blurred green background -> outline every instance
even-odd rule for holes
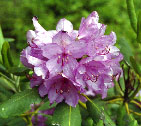
[[[55,29],[55,27],[60,18],[65,18],[69,20],[73,23],[74,27],[74,29],[78,29],[80,24],[80,22],[82,17],[86,17],[93,11],[97,11],[99,14],[101,24],[102,23],[106,24],[107,26],[106,34],[108,34],[112,31],[116,32],[117,38],[117,45],[121,50],[121,51],[124,55],[125,59],[130,63],[129,58],[130,55],[135,55],[135,59],[139,62],[141,61],[140,57],[141,53],[140,49],[136,43],[136,35],[132,29],[130,25],[130,23],[126,7],[126,0],[0,0],[0,23],[3,31],[4,37],[9,38],[14,38],[15,40],[14,42],[10,44],[12,49],[13,56],[15,56],[18,58],[14,60],[18,63],[20,52],[21,50],[27,46],[26,39],[26,32],[31,29],[35,30],[34,29],[32,22],[32,17],[36,15],[39,19],[39,23],[47,30]],[[141,7],[141,0],[134,0],[136,11],[137,16]]]

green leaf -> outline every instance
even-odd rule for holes
[[[53,120],[52,121],[52,116],[48,115],[47,114],[47,119],[45,123],[47,126],[52,126],[52,124]],[[58,125],[53,125],[53,126],[57,126]]]
[[[0,65],[0,72],[4,73],[5,71],[6,73],[6,68],[1,64]]]
[[[96,126],[103,126],[103,120],[99,120],[99,121]]]
[[[137,74],[141,75],[141,71],[139,66],[136,62],[133,56],[131,56],[130,59],[131,64],[133,68]]]
[[[121,105],[121,107],[120,105],[117,113],[117,126],[138,126],[138,124],[136,120],[135,120],[131,114],[129,116],[126,111],[125,105]]]
[[[100,120],[103,120],[103,122],[105,125],[106,126],[117,126],[115,124],[107,114],[106,112],[102,106],[91,101],[92,102],[88,101],[86,102],[88,103],[86,103],[88,111],[93,120],[95,125],[98,123],[99,123]]]
[[[58,104],[54,103],[51,105],[50,106],[50,101],[45,102],[42,106],[41,104],[41,107],[39,107],[39,110],[45,110],[50,109],[56,107],[56,105]]]
[[[93,126],[93,121],[91,117],[89,117],[84,120],[82,120],[82,125],[85,126]]]
[[[53,115],[53,119],[54,123],[53,121],[54,124],[58,124],[62,126],[81,126],[81,117],[79,108],[78,104],[74,109],[73,107],[69,106],[68,105],[64,103],[59,103],[61,104],[58,104]]]
[[[4,89],[4,86],[1,85],[0,92],[4,94],[4,95],[8,97],[7,98],[8,100],[10,96],[11,97],[13,94],[13,92],[9,90],[8,91],[5,87]]]
[[[21,126],[26,126],[26,124],[24,120],[20,117],[11,117],[9,118],[5,118],[7,119],[1,118],[0,119],[0,126],[16,126],[14,125]]]
[[[29,69],[25,67],[10,67],[8,70],[8,72],[18,76],[20,76],[24,75],[29,72]]]
[[[14,42],[16,40],[12,38],[4,38],[5,41],[10,42]]]
[[[0,77],[0,85],[4,87],[9,90],[14,90],[12,91],[16,92],[14,84],[2,77]]]
[[[138,16],[137,27],[137,40],[140,44],[141,42],[141,11],[140,11]]]
[[[40,102],[41,100],[40,96],[38,95],[38,91],[35,89],[30,89],[26,90],[22,92],[16,94],[12,96],[9,100],[5,102],[0,105],[0,117],[6,118],[9,117],[19,115],[29,110],[30,110],[30,105],[34,103],[35,103],[35,104]]]
[[[130,20],[131,25],[134,31],[137,32],[137,20],[135,11],[134,4],[133,0],[126,0],[128,13]]]
[[[124,56],[124,60],[130,65],[131,65],[130,60],[130,56],[133,56],[132,48],[131,47],[128,42],[128,40],[127,42],[125,38],[120,38],[118,42],[118,43],[120,47],[120,51],[123,55]]]
[[[1,27],[0,25],[0,62],[2,60],[1,53],[2,46],[4,42],[4,39]]]
[[[10,47],[8,42],[4,42],[4,44],[3,44],[1,52],[2,54],[3,65],[7,68],[14,66],[13,65],[13,63],[10,52]]]

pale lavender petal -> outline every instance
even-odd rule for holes
[[[48,73],[48,69],[46,68],[45,64],[42,64],[36,67],[34,67],[34,71],[37,76],[42,76],[42,79],[45,79]]]
[[[33,24],[37,33],[40,32],[44,33],[45,32],[47,31],[38,23],[38,21],[37,17],[33,17],[32,22],[33,20]]]
[[[68,45],[66,49],[67,49],[68,54],[72,55],[74,58],[80,58],[84,55],[86,55],[86,43],[77,41],[75,42],[71,43],[73,44]]]
[[[72,43],[72,39],[71,38],[67,33],[63,32],[59,31],[61,32],[59,32],[53,37],[52,42],[62,46],[65,47],[70,44]]]
[[[47,61],[46,66],[50,73],[50,77],[56,76],[58,74],[62,72],[62,69],[61,62],[58,62],[58,57],[55,57]]]
[[[28,67],[29,68],[33,68],[34,66],[28,63],[28,60],[26,56],[26,50],[23,50],[21,53],[20,60],[24,66]]]
[[[43,52],[43,56],[48,58],[49,59],[53,57],[53,56],[57,56],[58,54],[62,54],[63,52],[62,48],[60,47],[62,46],[60,46],[55,43],[52,43],[48,44],[42,48]]]
[[[72,23],[64,18],[60,20],[57,25],[56,28],[57,31],[63,31],[72,32],[73,28],[73,27]]]
[[[74,74],[73,73],[76,68],[77,68],[78,64],[76,60],[77,59],[72,58],[74,57],[68,56],[68,59],[66,64],[64,65],[63,70],[64,75],[69,78],[74,79]]]
[[[27,42],[30,44],[32,44],[33,39],[36,37],[36,33],[32,30],[29,30],[27,33],[26,38],[27,36]]]

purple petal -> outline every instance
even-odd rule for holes
[[[36,74],[33,74],[32,78],[30,80],[30,87],[32,88],[36,86],[41,85],[43,82],[42,78],[37,76]]]
[[[58,63],[58,57],[59,56],[55,57],[47,61],[46,66],[50,73],[50,77],[56,76],[57,74],[61,73],[62,70],[61,63],[62,62]]]
[[[68,60],[66,64],[64,65],[63,70],[64,75],[69,78],[73,79],[74,77],[74,73],[73,73],[76,68],[77,68],[78,64],[76,60],[77,59],[72,58],[74,57],[68,56]]]
[[[53,84],[53,85],[49,90],[48,97],[51,104],[55,102],[53,101],[56,101],[60,94],[59,92],[56,92],[60,90],[61,84],[59,83],[57,84]],[[59,101],[58,99],[58,103],[61,102],[61,97]]]
[[[70,88],[69,93],[65,93],[64,96],[65,98],[65,102],[71,106],[76,107],[76,106],[78,103],[79,97],[77,91],[74,87],[71,87],[71,90]]]
[[[59,32],[54,36],[52,42],[54,43],[58,43],[56,44],[60,45],[64,47],[72,43],[72,40],[68,34],[60,31],[61,32]]]
[[[68,45],[66,49],[67,49],[68,53],[74,57],[75,58],[80,58],[84,55],[86,54],[86,43],[82,42],[78,42],[80,41],[76,42],[78,41],[71,43],[73,44]]]
[[[28,61],[28,60],[26,56],[26,49],[24,49],[21,53],[20,60],[23,64],[25,66],[29,68],[33,68],[33,65],[29,64]]]
[[[49,59],[53,57],[53,56],[57,56],[57,55],[62,53],[63,52],[61,46],[60,46],[55,43],[51,43],[49,44],[48,44],[44,47],[42,48],[43,52],[43,56],[48,58]]]
[[[48,92],[48,91],[45,85],[43,84],[41,84],[39,88],[39,93],[41,97],[44,97]]]

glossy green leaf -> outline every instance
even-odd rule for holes
[[[10,98],[8,97],[11,97],[13,95],[12,91],[8,90],[1,85],[0,92],[2,95],[0,96],[1,98],[3,94],[6,98],[6,100]],[[3,101],[1,99],[0,97],[0,101]]]
[[[134,6],[134,4],[133,0],[126,0],[128,13],[130,20],[131,25],[134,31],[137,32],[137,21],[136,14]]]
[[[62,126],[81,126],[81,117],[79,107],[78,105],[75,107],[68,106],[68,105],[64,103],[59,103],[61,104],[58,104],[53,115],[53,122],[54,124],[58,124]]]
[[[42,106],[41,104],[41,107],[39,107],[39,110],[45,110],[50,109],[56,107],[56,105],[58,104],[54,103],[51,105],[50,106],[50,101],[45,102]]]
[[[25,74],[29,72],[29,69],[25,67],[10,67],[8,70],[8,72],[18,76],[27,75]]]
[[[7,119],[1,118],[0,119],[0,126],[17,126],[15,125],[20,126],[26,126],[26,124],[24,120],[20,117],[11,117],[9,118],[5,118]]]
[[[82,126],[93,126],[93,121],[91,117],[89,117],[84,120],[82,120]]]
[[[99,121],[96,126],[103,126],[103,120],[99,120]]]
[[[88,101],[87,100],[86,106],[87,104],[87,109],[94,122],[95,126],[98,122],[99,123],[100,120],[103,120],[104,125],[107,126],[117,126],[115,124],[111,119],[102,106],[96,103],[91,101],[92,102]]]
[[[131,56],[130,59],[131,64],[133,68],[137,74],[141,75],[141,71],[139,66],[136,62],[134,58],[134,57]]]
[[[141,42],[141,11],[140,11],[138,16],[137,27],[137,40],[140,44]]]
[[[117,126],[138,126],[138,124],[136,120],[135,120],[131,114],[129,116],[126,111],[125,105],[121,105],[121,107],[120,105],[117,113]]]
[[[30,89],[26,90],[22,92],[16,94],[12,96],[9,100],[5,102],[0,105],[0,117],[7,118],[7,117],[19,115],[29,110],[30,110],[30,105],[34,103],[38,103],[42,100],[41,99],[39,95],[37,90],[35,89]]]
[[[6,68],[1,64],[0,65],[0,72],[4,73],[5,71],[6,73]]]
[[[12,57],[11,56],[10,51],[10,47],[8,42],[4,42],[3,46],[2,47],[1,54],[2,52],[2,57],[3,65],[7,68],[14,66],[13,65]]]
[[[14,84],[2,77],[0,77],[0,85],[4,87],[9,90],[14,90],[12,91],[16,92],[15,87],[16,86],[12,85]]]

